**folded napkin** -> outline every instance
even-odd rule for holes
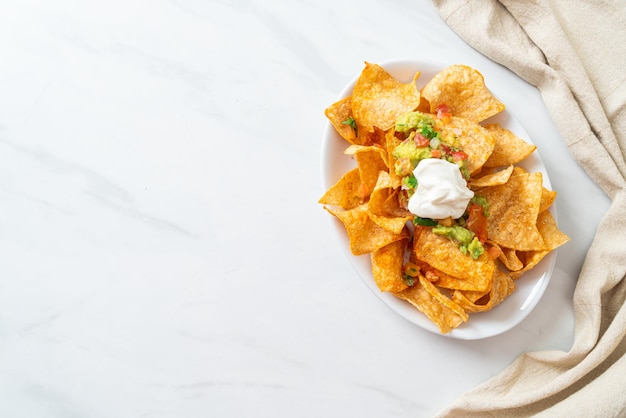
[[[547,108],[572,156],[611,199],[611,206],[601,221],[578,278],[574,295],[575,327],[574,342],[569,352],[549,351],[524,353],[498,375],[469,391],[439,413],[439,417],[505,417],[535,416],[558,417],[609,417],[626,416],[626,247],[626,68],[626,8],[622,1],[514,0],[434,0],[435,6],[446,23],[466,42],[491,59],[507,67],[539,89]]]

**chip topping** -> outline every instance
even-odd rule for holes
[[[418,164],[413,173],[417,181],[417,188],[409,200],[408,207],[410,212],[422,218],[443,219],[450,217],[456,219],[463,216],[470,200],[475,194],[468,188],[457,165],[442,159],[429,158],[422,161]]]

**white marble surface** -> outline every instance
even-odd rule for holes
[[[428,417],[468,389],[499,372],[523,350],[569,349],[573,336],[572,292],[583,257],[609,201],[570,158],[535,89],[471,49],[446,27],[428,1],[282,1],[119,0],[94,2],[26,0],[0,2],[0,414],[9,418],[122,417]],[[502,335],[480,341],[458,341],[425,332],[400,318],[380,302],[358,278],[340,248],[328,216],[316,202],[321,194],[320,149],[325,120],[322,111],[361,69],[364,61],[449,59],[478,67],[535,141],[558,193],[559,225],[573,240],[559,251],[555,273],[542,301],[524,323]]]

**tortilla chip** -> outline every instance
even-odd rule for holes
[[[483,277],[468,277],[460,278],[451,276],[429,265],[429,264],[417,261],[416,262],[425,278],[439,287],[454,290],[464,290],[482,292],[490,291],[491,283],[491,279]]]
[[[394,192],[395,190],[388,172],[384,171],[380,171],[379,176],[368,201],[368,210],[372,213],[379,215],[389,215],[386,205],[389,198]]]
[[[346,230],[348,237],[352,254],[359,255],[370,253],[390,243],[406,238],[408,235],[406,231],[398,234],[389,231],[381,227],[372,221],[367,210],[367,205],[363,204],[352,209],[346,210],[338,210],[328,207],[324,207],[327,211],[338,218],[343,224]]]
[[[540,207],[539,211],[540,213],[548,209],[554,202],[556,198],[557,193],[558,192],[549,190],[544,187],[542,190],[542,193]]]
[[[495,140],[489,132],[477,123],[467,119],[452,116],[447,124],[438,119],[436,126],[444,140],[450,144],[459,146],[469,156],[465,163],[468,171],[473,174],[479,171],[492,153],[495,145]]]
[[[339,206],[344,209],[351,209],[364,203],[366,196],[364,195],[362,185],[358,168],[354,168],[343,175],[338,182],[331,186],[319,200],[319,203],[327,205]]]
[[[517,271],[521,270],[524,266],[523,262],[519,258],[518,251],[510,248],[500,247],[502,254],[499,259],[505,266],[505,267],[511,271]]]
[[[414,244],[413,249],[416,258],[421,261],[450,276],[470,281],[473,283],[482,283],[483,280],[489,280],[493,275],[495,264],[485,253],[475,260],[469,256],[461,253],[456,243],[445,237],[434,233],[431,228],[422,228],[421,232],[414,237]],[[487,283],[484,287],[488,287],[491,283]]]
[[[482,74],[477,70],[465,65],[451,65],[438,73],[421,89],[421,95],[429,101],[430,107],[430,113],[435,113],[438,106],[444,103],[448,106],[453,116],[465,118],[475,122],[480,122],[504,110],[504,104],[494,97],[485,84]]]
[[[352,116],[352,101],[351,97],[347,97],[336,102],[324,110],[324,113],[340,136],[351,143],[356,143],[356,133],[354,128],[348,123],[346,123]]]
[[[393,155],[393,151],[402,141],[395,136],[395,129],[390,129],[386,135],[386,148],[388,159],[389,174],[392,180],[395,187],[399,187],[402,183],[402,180],[400,176],[396,174],[395,169],[397,158]]]
[[[468,312],[484,312],[492,309],[506,299],[516,288],[515,283],[510,275],[498,269],[494,270],[493,284],[490,291],[486,294],[471,292],[455,291],[451,299]]]
[[[512,277],[515,279],[519,278],[523,273],[533,268],[547,255],[552,251],[568,242],[570,239],[566,234],[559,230],[554,218],[549,211],[544,211],[539,214],[537,222],[538,228],[542,236],[544,244],[544,249],[535,251],[518,251],[517,254],[524,266],[522,269],[512,273]]]
[[[364,128],[368,132],[374,132],[374,126],[384,131],[393,127],[397,118],[401,115],[417,108],[420,103],[420,94],[416,84],[420,72],[416,73],[412,81],[405,85],[394,78],[379,65],[367,63],[355,84],[352,95],[352,108],[354,117]]]
[[[511,165],[505,169],[485,175],[475,179],[470,179],[469,184],[472,189],[484,187],[500,185],[506,183],[510,177],[513,172],[514,166]]]
[[[371,220],[377,225],[392,233],[398,234],[402,233],[403,230],[406,225],[407,221],[412,220],[413,216],[400,217],[394,216],[377,215],[372,213],[369,214]]]
[[[526,251],[543,249],[544,243],[536,224],[542,195],[542,176],[540,172],[530,173],[515,171],[508,182],[501,185],[480,189],[477,193],[485,197],[489,203],[489,216],[487,220],[487,227],[489,239],[495,242],[502,247]]]
[[[542,236],[545,250],[551,251],[559,247],[568,242],[570,238],[558,228],[556,221],[553,216],[549,211],[543,211],[538,214],[537,225]]]
[[[400,292],[394,293],[395,296],[408,302],[420,311],[434,323],[438,326],[442,334],[448,333],[452,330],[460,325],[464,322],[464,318],[451,308],[442,304],[425,289],[421,281],[416,281],[414,285]]]
[[[359,173],[364,193],[367,197],[372,192],[376,184],[380,171],[388,171],[387,162],[387,156],[385,150],[384,150],[378,146],[367,146],[351,145],[343,152],[348,155],[354,155]]]
[[[485,129],[491,133],[495,140],[495,146],[492,153],[485,163],[485,167],[494,167],[505,166],[515,164],[523,160],[535,151],[536,146],[527,142],[509,130],[497,124],[484,124]]]
[[[463,320],[465,323],[469,317],[462,307],[461,307],[456,303],[452,301],[449,297],[443,294],[441,290],[434,285],[422,275],[418,273],[418,276],[420,283],[438,302],[457,313]]]
[[[370,257],[372,266],[372,272],[374,280],[378,287],[383,292],[398,292],[407,288],[408,286],[403,277],[402,270],[404,257],[404,253],[406,248],[406,238],[389,244],[371,253]]]

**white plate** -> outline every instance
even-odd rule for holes
[[[556,251],[552,251],[534,268],[519,278],[516,282],[517,290],[498,306],[488,312],[470,314],[469,321],[443,336],[466,340],[482,339],[500,334],[509,330],[526,318],[542,297],[549,282],[556,259]],[[424,329],[441,335],[438,327],[414,307],[390,294],[380,292],[373,280],[369,255],[355,256],[350,253],[347,235],[342,224],[335,218],[334,223],[343,249],[355,270],[366,285],[392,310],[407,320]],[[324,190],[328,189],[346,172],[355,166],[353,159],[342,153],[349,144],[337,134],[331,124],[327,123],[323,138],[321,161],[322,175],[322,183]],[[417,83],[420,88],[447,65],[412,61],[396,61],[381,64],[392,76],[403,82],[409,82],[417,70],[421,73]],[[516,118],[509,111],[505,110],[487,121],[498,123],[530,143],[531,139]],[[546,188],[551,189],[551,184],[547,172],[536,150],[519,165],[531,172],[542,172],[543,182]],[[340,94],[337,100],[351,95],[356,76]],[[550,209],[556,220],[555,204]],[[497,91],[492,92],[497,96]]]

